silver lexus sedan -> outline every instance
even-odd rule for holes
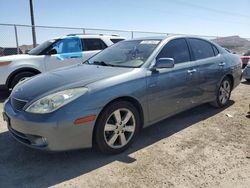
[[[241,82],[241,66],[239,57],[226,51],[226,50],[214,43],[204,39],[184,36],[172,36],[170,37],[154,37],[129,40],[120,42],[102,51],[82,64],[42,74],[20,83],[14,88],[9,98],[4,105],[3,117],[7,122],[9,131],[16,140],[30,147],[43,150],[59,151],[86,148],[94,146],[102,152],[112,154],[121,152],[128,148],[136,138],[141,129],[180,112],[204,103],[210,103],[217,107],[222,107],[227,105],[232,90]]]

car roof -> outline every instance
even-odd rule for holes
[[[199,37],[200,36],[190,35],[176,35],[172,34],[174,35],[160,36],[147,37],[135,38],[130,40],[160,40],[162,42],[168,40],[168,41],[173,39],[184,38],[188,38],[197,39],[204,40],[208,42],[213,44],[214,45],[218,47],[219,45],[212,41],[205,38]]]
[[[164,36],[163,34],[162,36],[157,36],[145,37],[135,38],[130,40],[163,40],[167,39],[182,38],[194,38],[207,40],[207,39],[200,37],[192,35],[166,35]]]
[[[163,40],[167,38],[167,36],[152,36],[150,37],[142,37],[131,39],[132,40]]]
[[[118,35],[114,34],[114,35],[98,34],[69,34],[65,36],[63,36],[63,38],[72,37],[76,36],[80,38],[114,38],[125,39],[125,37],[122,37]]]
[[[118,35],[112,35],[96,34],[70,34],[66,35],[57,37],[55,37],[49,40],[54,40],[68,38],[74,37],[85,38],[96,38],[99,39],[97,38],[116,39],[124,39],[124,40],[127,38],[123,37],[122,37]]]

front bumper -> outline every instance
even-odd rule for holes
[[[1,87],[4,87],[2,88],[6,87],[6,85],[7,79],[10,74],[10,70],[12,70],[7,67],[9,66],[3,66],[1,67],[0,65],[0,83]]]
[[[52,114],[31,114],[23,111],[19,112],[15,111],[12,107],[9,101],[7,101],[4,106],[4,118],[8,123],[8,127],[9,131],[14,138],[18,141],[27,146],[37,149],[52,151],[61,151],[79,149],[84,148],[88,148],[92,146],[92,138],[95,121],[85,123],[77,125],[73,124],[75,119],[79,118],[79,113],[68,113],[65,111],[56,112]],[[80,117],[83,117],[91,114],[95,114],[99,113],[99,109],[94,110],[83,112]]]
[[[242,76],[244,79],[250,79],[250,67],[246,67],[243,71]]]

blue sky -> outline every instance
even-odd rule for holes
[[[236,1],[232,0],[156,0],[123,0],[125,1],[110,0],[33,0],[35,15],[35,19],[36,25],[62,26],[77,27],[100,28],[114,29],[137,30],[176,33],[222,36],[237,35],[250,38],[250,0],[240,0]],[[29,0],[0,0],[0,23],[30,24]],[[38,32],[38,40],[44,39],[46,36],[43,31],[50,33],[48,37],[61,32],[44,30]],[[20,35],[29,35],[28,29],[17,28]],[[4,30],[0,28],[0,33]],[[24,41],[26,36],[22,36]]]

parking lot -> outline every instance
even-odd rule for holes
[[[0,187],[45,187],[49,186],[64,187],[74,186],[81,187],[164,187],[249,187],[250,183],[250,119],[246,116],[249,110],[248,106],[250,101],[250,85],[243,81],[233,92],[229,106],[223,109],[216,109],[206,104],[185,112],[163,121],[142,131],[138,139],[129,150],[124,153],[113,156],[108,156],[100,154],[90,149],[86,150],[56,153],[49,153],[33,150],[25,147],[15,141],[7,131],[6,124],[1,117],[0,122]],[[8,95],[7,93],[0,93],[0,112],[2,112],[3,102]]]

